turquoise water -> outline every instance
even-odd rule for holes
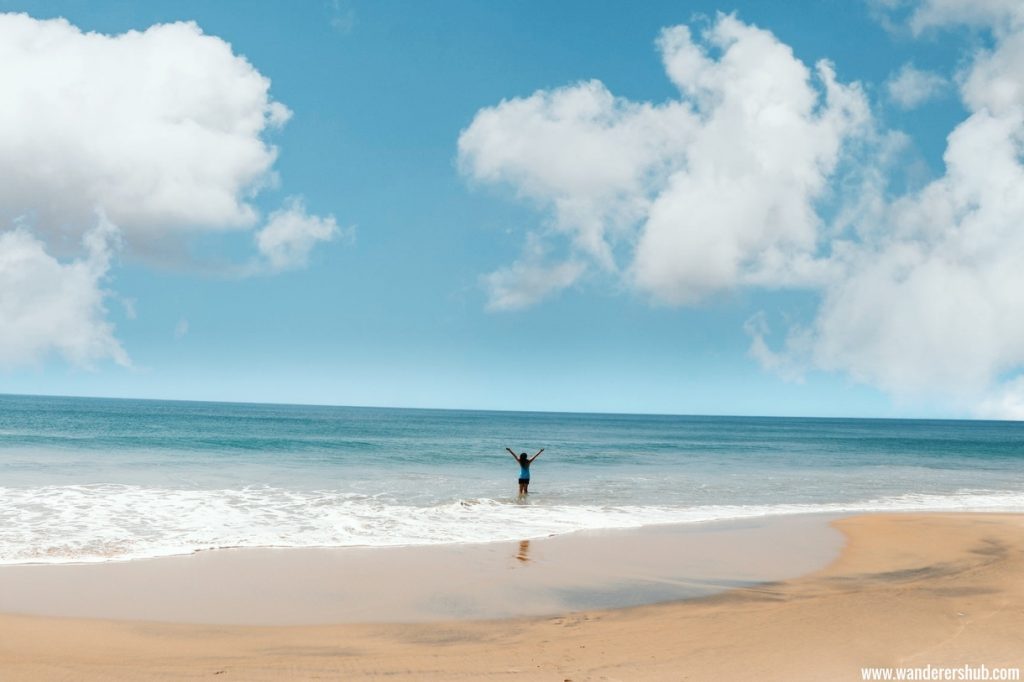
[[[216,547],[384,545],[509,540],[589,529],[820,511],[944,509],[1024,511],[1024,423],[998,422],[555,414],[232,404],[17,396],[0,396],[0,563],[90,561],[169,555]],[[547,448],[534,465],[529,501],[515,500],[518,467],[504,448],[531,452]]]

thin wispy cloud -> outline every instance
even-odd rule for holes
[[[548,259],[545,244],[536,234],[529,234],[522,256],[510,265],[484,276],[483,281],[488,293],[487,309],[491,311],[523,310],[573,285],[584,273],[587,267],[580,260],[553,262]]]
[[[904,65],[888,79],[885,85],[889,98],[901,108],[906,109],[913,109],[944,94],[950,85],[949,81],[944,77],[936,73],[918,69],[909,63]]]
[[[348,0],[328,0],[325,6],[328,16],[328,20],[331,27],[338,33],[342,35],[347,35],[351,34],[355,27],[357,22],[357,15],[355,9]]]

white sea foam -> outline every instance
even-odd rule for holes
[[[670,506],[525,503],[491,499],[459,500],[428,506],[401,505],[384,498],[334,491],[304,491],[270,487],[212,490],[171,489],[126,485],[75,485],[0,489],[0,564],[94,562],[185,554],[207,549],[230,547],[313,547],[384,546],[506,541],[593,529],[607,529],[793,514],[915,510],[1024,512],[1024,493],[986,490],[961,490],[953,494],[910,494],[848,502],[741,505]]]

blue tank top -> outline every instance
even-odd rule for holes
[[[521,465],[521,468],[519,477],[522,479],[530,479],[529,465],[525,466]]]

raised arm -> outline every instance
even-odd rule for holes
[[[540,456],[543,451],[544,453],[544,448],[542,448],[529,460],[531,463]]]
[[[507,447],[506,448],[506,449],[512,457],[518,461],[518,457],[515,453],[514,451]]]

